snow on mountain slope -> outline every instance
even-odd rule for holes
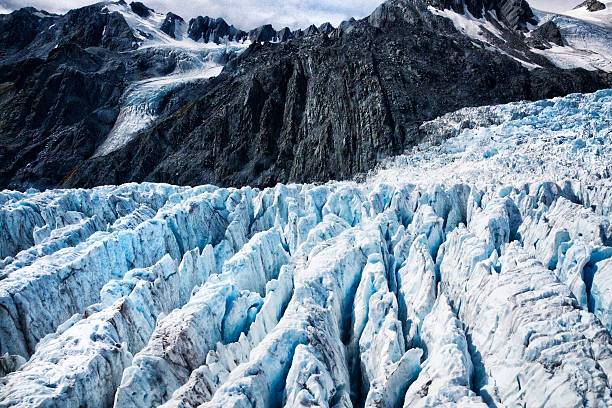
[[[550,48],[545,49],[531,48],[532,52],[545,56],[556,65],[564,69],[579,68],[612,72],[612,19],[607,11],[608,9],[593,13],[574,10],[567,15],[557,14],[534,10],[540,26],[549,21],[555,22],[561,33],[564,41],[563,45],[550,44]],[[429,5],[428,10],[434,14],[451,20],[456,29],[461,33],[480,43],[484,44],[489,48],[515,59],[528,69],[542,68],[541,66],[532,62],[520,52],[512,52],[503,48],[507,43],[508,39],[500,29],[502,26],[494,12],[488,11],[483,18],[476,18],[465,8],[462,14],[448,8],[441,10]],[[534,31],[537,27],[529,24],[528,28],[532,30],[525,33],[526,38],[532,36]]]
[[[207,44],[200,44],[186,48],[176,44],[150,44],[146,46],[165,53],[174,53],[180,56],[177,69],[169,75],[145,80],[132,84],[122,97],[122,102],[119,115],[112,129],[104,141],[98,148],[94,156],[103,156],[121,148],[131,141],[139,131],[147,127],[157,116],[160,112],[160,106],[169,93],[180,86],[219,75],[227,61],[247,48],[247,44],[230,43],[219,45],[213,43]]]
[[[542,50],[532,49],[532,51],[544,55],[557,65],[563,68],[583,68],[589,70],[601,70],[612,73],[612,16],[608,13],[612,6],[612,2],[607,9],[597,12],[575,10],[564,15],[539,11],[535,11],[541,25],[551,20],[558,26],[565,42],[564,46],[553,45],[550,49]]]
[[[167,43],[172,42],[173,39],[161,31],[160,28],[166,16],[156,12],[148,8],[147,16],[142,16],[135,13],[127,3],[123,2],[109,2],[101,11],[110,13],[117,12],[121,14],[133,31],[135,35],[140,41],[154,43],[162,42]]]
[[[612,2],[605,3],[605,9],[592,12],[588,10],[586,6],[567,11],[562,14],[578,19],[591,22],[592,23],[607,27],[609,28],[612,27]]]
[[[503,35],[498,28],[484,18],[485,17],[478,19],[471,15],[467,9],[464,10],[464,14],[460,14],[450,9],[440,10],[428,5],[428,10],[434,14],[450,19],[457,30],[472,38],[474,38],[486,43],[490,43],[488,39],[484,34],[483,30],[487,30],[503,41]]]
[[[465,8],[462,15],[451,9],[445,9],[441,10],[429,5],[428,10],[434,14],[451,20],[457,31],[470,38],[486,44],[488,48],[496,51],[516,60],[528,69],[541,68],[540,66],[510,54],[497,45],[500,43],[505,43],[504,33],[495,25],[484,17],[480,18],[475,17]],[[489,11],[486,14],[489,19],[494,20],[498,20],[494,12]],[[499,21],[495,21],[500,25]]]
[[[139,131],[147,127],[158,116],[161,102],[171,91],[182,85],[219,75],[227,61],[244,51],[251,43],[247,40],[239,43],[227,41],[221,44],[192,41],[187,35],[187,25],[182,21],[178,21],[174,39],[160,29],[167,16],[146,8],[147,17],[137,14],[126,2],[109,2],[101,11],[110,13],[117,12],[122,15],[140,42],[139,51],[147,50],[172,55],[178,63],[176,69],[168,75],[144,80],[133,84],[124,92],[119,115],[112,129],[102,144],[97,149],[93,157],[106,155],[121,148],[131,141]]]
[[[432,406],[612,406],[610,379],[612,375],[612,182],[612,89],[586,95],[577,94],[546,101],[464,109],[422,125],[432,143],[391,161],[359,182],[332,182],[322,185],[281,185],[261,191],[253,188],[179,187],[149,184],[79,190],[0,192],[0,250],[3,257],[0,286],[0,367],[8,374],[0,379],[0,406],[232,407],[307,406],[427,407]]]
[[[128,4],[122,1],[116,2],[108,2],[102,10],[102,12],[109,13],[117,12],[124,18],[140,42],[141,47],[158,46],[162,44],[178,48],[189,49],[195,49],[206,48],[206,42],[202,41],[195,41],[188,37],[188,24],[184,21],[177,19],[181,17],[175,16],[175,23],[174,38],[162,30],[162,26],[167,16],[148,8],[140,2],[140,6],[146,15],[137,13],[133,6],[135,3]],[[219,42],[223,42],[230,43],[227,37],[219,38]],[[241,44],[250,45],[250,40],[246,39],[239,43]]]

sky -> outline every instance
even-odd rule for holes
[[[342,21],[350,17],[361,18],[370,14],[382,1],[377,0],[199,0],[141,0],[148,6],[160,12],[172,11],[180,15],[187,20],[198,15],[207,15],[213,17],[220,17],[239,28],[247,30],[263,24],[271,23],[278,28],[288,26],[293,29],[306,27],[312,24],[319,25],[328,21],[335,26]],[[63,13],[68,10],[96,2],[96,0],[0,0],[0,13],[6,13],[12,10],[27,6],[31,6],[51,12]],[[564,11],[572,8],[583,0],[530,0],[529,3],[536,8],[549,11]]]

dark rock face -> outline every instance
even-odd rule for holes
[[[350,32],[356,24],[356,20],[354,18],[350,18],[349,20],[344,21],[340,23],[337,29],[337,33],[341,36],[342,34]],[[379,7],[377,10],[381,9]],[[377,12],[375,11],[373,15]],[[371,20],[372,16],[370,16]]]
[[[33,41],[39,32],[51,26],[57,17],[50,14],[40,12],[33,8],[24,8],[7,15],[0,15],[0,51],[2,56],[22,50]],[[40,17],[41,13],[49,17]]]
[[[248,36],[250,41],[254,43],[257,42],[269,42],[274,41],[277,37],[276,32],[272,26],[268,24],[269,25],[264,25],[257,28],[249,32]]]
[[[139,2],[133,2],[131,3],[130,4],[131,10],[136,14],[144,18],[149,17],[152,13],[153,10],[144,5],[143,3]]]
[[[588,11],[593,12],[603,10],[606,8],[605,4],[597,0],[588,0],[578,5],[575,9],[580,9],[578,8],[586,7]]]
[[[564,45],[562,35],[557,25],[552,21],[548,21],[542,25],[532,32],[531,36],[527,39],[527,43],[531,46],[538,49],[546,49],[551,48],[551,44],[562,46]]]
[[[312,36],[318,34],[319,32],[318,28],[314,25],[311,25],[305,30],[304,35],[307,36]]]
[[[0,15],[0,53],[2,65],[30,58],[44,58],[54,49],[68,44],[85,48],[90,47],[101,47],[114,51],[126,51],[137,47],[137,41],[128,25],[119,13],[102,13],[103,4],[96,4],[84,8],[73,10],[62,16],[54,15],[31,8],[24,8],[7,15]]]
[[[318,28],[319,32],[323,33],[328,34],[332,33],[335,29],[332,25],[332,24],[328,22],[323,24]]]
[[[285,42],[290,40],[294,38],[294,36],[290,29],[287,27],[285,27],[277,33],[277,38],[278,38],[280,42]]]
[[[173,38],[176,38],[176,31],[177,25],[184,22],[183,18],[175,14],[170,12],[166,16],[164,21],[161,26],[160,30],[168,35]]]
[[[398,1],[387,2],[371,19],[348,23],[340,35],[324,36],[319,35],[279,44],[254,44],[242,55],[228,64],[221,75],[197,89],[199,96],[184,108],[169,112],[125,147],[106,156],[88,160],[64,183],[68,186],[87,186],[128,181],[162,181],[180,184],[203,184],[271,186],[278,182],[324,181],[345,178],[370,169],[386,157],[400,152],[423,139],[418,129],[421,123],[462,107],[503,103],[515,100],[534,100],[575,92],[586,92],[610,86],[610,78],[599,73],[580,70],[561,70],[528,50],[520,34],[506,28],[507,39],[522,44],[521,53],[544,68],[529,70],[511,57],[475,44],[473,40],[460,34],[449,20],[431,13],[416,1]]]
[[[537,20],[526,0],[499,0],[491,9],[497,12],[498,17],[510,27],[517,30],[527,30],[527,24],[537,25]]]
[[[520,30],[527,30],[527,24],[537,25],[537,21],[534,14],[526,0],[414,0],[413,3],[427,3],[439,9],[452,9],[458,13],[462,13],[466,10],[476,18],[481,18],[485,16],[483,12],[495,12],[497,17],[506,25],[511,29]]]
[[[188,31],[188,35],[192,40],[197,41],[204,40],[202,41],[208,42],[209,35],[207,35],[211,19],[208,17],[197,16],[199,17],[190,20],[189,25]]]
[[[292,33],[292,38],[301,39],[301,38],[310,37],[321,33],[320,29],[313,25],[311,25],[305,30],[298,29]],[[333,32],[334,28],[329,23],[325,23],[327,24],[322,25],[323,30],[325,30],[325,34],[329,34],[329,33]],[[280,42],[284,41],[281,36],[279,31],[278,36],[277,36]],[[330,29],[331,26],[331,31]]]
[[[213,19],[209,17],[204,17],[200,16],[189,21],[188,36],[195,41],[202,41],[206,43],[213,42],[218,43],[225,39],[232,41],[243,41],[246,37],[246,33],[229,25],[221,18]]]
[[[35,186],[41,188],[58,185],[81,163],[92,155],[112,128],[118,114],[120,97],[130,83],[141,79],[170,74],[178,63],[174,56],[149,50],[133,50],[138,42],[123,17],[118,13],[102,12],[103,5],[95,5],[71,11],[63,16],[39,17],[45,14],[33,9],[23,9],[6,16],[0,16],[0,39],[19,38],[20,42],[6,47],[2,44],[0,64],[0,186]],[[43,27],[37,32],[30,31],[32,27]]]

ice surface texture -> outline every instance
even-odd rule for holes
[[[429,134],[441,136],[436,145],[420,147],[370,174],[365,182],[333,182],[323,185],[281,185],[265,190],[147,184],[79,190],[0,192],[0,407],[313,407],[369,407],[612,406],[612,256],[611,121],[612,90],[545,101],[461,110],[423,125]]]

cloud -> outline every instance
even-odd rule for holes
[[[562,12],[567,11],[572,9],[585,0],[533,0],[529,1],[530,5],[535,8],[541,10],[556,12]],[[603,0],[604,2],[607,0]]]
[[[271,23],[278,29],[288,25],[293,29],[306,27],[312,24],[319,25],[328,21],[335,25],[350,17],[361,18],[367,16],[383,1],[378,0],[230,0],[144,0],[145,4],[157,11],[165,13],[171,11],[182,16],[187,20],[198,15],[207,15],[213,17],[222,17],[239,28],[247,30],[263,24]],[[91,0],[0,0],[0,13],[20,8],[29,5],[52,12],[63,13],[71,9],[91,4]],[[571,9],[583,0],[531,0],[530,4],[536,8],[549,11],[563,11]]]
[[[335,25],[351,17],[360,18],[368,16],[383,0],[361,0],[357,1],[335,0],[194,0],[190,1],[170,0],[143,0],[145,4],[157,11],[165,13],[171,11],[187,19],[200,15],[207,15],[213,17],[222,17],[239,28],[247,30],[263,24],[271,23],[278,28],[286,26],[293,28],[304,28],[312,24],[319,25],[328,21]],[[91,4],[89,0],[0,0],[0,9],[13,10],[28,5],[51,12],[63,13],[71,9]]]

